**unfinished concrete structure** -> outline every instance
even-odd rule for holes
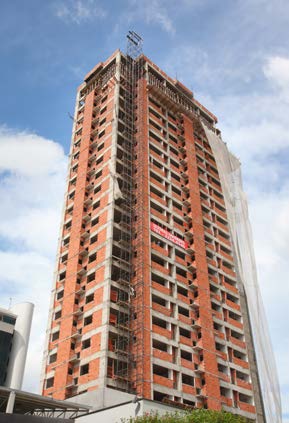
[[[192,92],[178,81],[173,80],[139,51],[141,40],[135,33],[130,33],[128,53],[115,52],[106,62],[98,64],[85,78],[77,93],[67,187],[57,262],[55,285],[53,289],[46,348],[44,356],[43,393],[60,400],[88,392],[103,396],[107,388],[135,394],[144,398],[196,407],[223,408],[263,422],[265,418],[243,283],[236,273],[237,259],[218,165],[210,138],[222,144],[220,132],[214,127],[218,119],[195,99]]]

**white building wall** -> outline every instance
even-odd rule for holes
[[[17,316],[16,322],[15,324],[11,351],[8,365],[6,381],[5,386],[16,389],[21,389],[23,380],[26,359],[28,347],[30,333],[34,306],[32,303],[26,302],[15,305],[11,308],[11,312]]]

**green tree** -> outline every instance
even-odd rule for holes
[[[173,414],[168,414],[161,416],[157,413],[151,414],[147,414],[141,417],[126,419],[121,419],[122,423],[175,423],[173,422],[182,423],[248,423],[252,421],[240,416],[230,413],[223,411],[218,411],[202,409],[197,409],[192,411],[186,412],[177,412]]]

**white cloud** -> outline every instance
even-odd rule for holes
[[[52,285],[57,242],[66,175],[67,159],[61,146],[57,143],[37,135],[26,132],[19,132],[1,127],[0,132],[0,196],[1,200],[0,217],[0,237],[1,241],[0,258],[1,273],[0,278],[0,284],[1,306],[8,307],[10,297],[13,303],[24,301],[32,301],[35,305],[30,346],[27,359],[26,374],[24,381],[24,389],[37,391],[39,386],[41,361],[48,314],[50,292]]]
[[[265,75],[272,84],[278,88],[280,92],[280,96],[289,101],[289,58],[285,57],[277,56],[273,56],[268,58],[263,68]]]
[[[174,36],[176,30],[174,25],[173,20],[169,15],[168,8],[168,3],[161,0],[144,0],[140,1],[136,0],[130,0],[129,2],[130,6],[128,10],[126,16],[130,22],[137,20],[145,21],[146,24],[152,24],[160,26],[164,31]]]
[[[102,18],[106,17],[107,13],[98,3],[98,1],[92,0],[59,0],[55,5],[55,15],[59,18],[66,22],[70,22],[78,24],[98,18]]]
[[[20,132],[16,132],[0,126],[0,172],[6,170],[27,176],[51,174],[55,172],[59,167],[63,165],[63,150],[61,146],[53,141],[42,138],[42,137],[32,133]]]

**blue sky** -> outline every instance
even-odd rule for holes
[[[104,60],[118,47],[125,51],[127,30],[133,29],[144,37],[144,53],[171,75],[178,78],[194,91],[196,98],[219,117],[219,126],[229,147],[242,161],[244,184],[248,196],[260,285],[265,305],[278,368],[283,400],[284,422],[289,422],[289,337],[287,304],[289,296],[288,272],[289,220],[289,134],[288,127],[289,105],[289,2],[285,0],[142,0],[103,1],[99,0],[25,0],[0,3],[0,52],[1,56],[0,79],[0,191],[1,198],[0,219],[0,289],[2,306],[8,306],[10,296],[14,301],[27,300],[35,301],[36,307],[25,388],[37,390],[40,371],[40,360],[47,317],[49,292],[51,288],[72,123],[67,113],[73,113],[76,88],[81,82],[84,75],[98,62]]]

